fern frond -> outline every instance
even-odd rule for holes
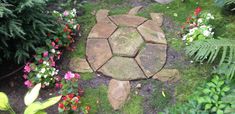
[[[208,63],[210,63],[214,62],[215,58],[220,59],[220,65],[223,63],[229,63],[234,62],[231,60],[234,60],[235,56],[235,40],[229,39],[225,39],[219,38],[221,39],[208,39],[204,40],[196,41],[189,46],[186,47],[186,55],[187,53],[190,57],[194,56],[194,60],[198,61],[202,61],[207,60]],[[222,55],[218,54],[221,53]]]
[[[209,63],[211,63],[218,59],[221,62],[219,62],[215,71],[217,73],[226,75],[228,79],[232,79],[235,73],[235,40],[229,39],[208,39],[204,40],[196,41],[189,46],[186,47],[186,54],[193,58],[194,60],[199,61],[206,61]]]

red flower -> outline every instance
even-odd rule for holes
[[[68,98],[72,99],[74,96],[74,94],[70,94],[69,93]]]
[[[63,103],[59,103],[58,107],[62,109],[64,109],[64,104]]]
[[[59,38],[56,38],[55,41],[57,44],[59,42]]]
[[[201,12],[201,8],[199,7],[197,7],[194,12],[194,15],[197,16],[199,16],[197,15]]]
[[[64,101],[67,100],[67,97],[62,97],[63,102]]]
[[[38,60],[38,63],[43,63],[43,59],[39,59],[41,60]]]
[[[50,34],[50,33],[48,33],[47,35],[49,38]]]
[[[80,96],[77,96],[78,99],[80,99]]]
[[[76,111],[77,110],[77,106],[72,106],[72,108],[71,106],[72,110]]]

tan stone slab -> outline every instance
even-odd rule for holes
[[[145,41],[150,42],[156,43],[167,44],[167,43],[164,32],[162,30],[156,23],[153,22],[155,21],[149,20],[148,20],[137,28],[139,32],[140,32],[143,37]]]
[[[76,57],[73,58],[72,57],[69,63],[69,69],[74,72],[78,72],[82,73],[89,72],[93,72],[88,63],[86,60],[87,59],[83,59]]]
[[[105,9],[101,9],[97,11],[96,15],[96,19],[98,23],[101,22],[109,22],[110,21],[108,17],[109,12],[110,11]]]
[[[127,100],[130,93],[131,85],[130,87],[130,82],[128,81],[121,81],[113,79],[111,81],[110,79],[108,90],[108,98],[110,103],[114,110],[120,109],[124,104]]]
[[[163,82],[177,82],[180,78],[180,72],[176,69],[162,69],[162,70],[153,76],[152,78],[155,79],[159,80]]]
[[[162,26],[163,22],[163,13],[150,13],[150,15],[152,19],[158,26]]]
[[[143,22],[147,20],[147,19],[142,17],[130,15],[125,14],[123,15],[118,15],[110,16],[110,18],[116,25],[121,26],[127,26],[136,27],[143,23]]]
[[[117,28],[117,26],[110,21],[108,22],[100,22],[95,25],[92,29],[88,36],[88,38],[95,38],[106,39],[111,36],[111,35]]]
[[[120,27],[109,39],[109,40],[112,50],[114,54],[114,55],[125,56],[134,57],[138,51],[140,46],[144,43],[144,41],[141,36],[137,31],[135,28],[129,27]]]
[[[120,57],[114,56],[104,65],[98,70],[100,72],[107,76],[109,76],[115,79],[127,81],[127,80],[131,80],[142,79],[146,78],[144,74],[133,58]]]
[[[112,53],[107,40],[105,39],[89,39],[87,40],[86,53],[87,59],[91,66],[94,71],[95,71],[100,67],[112,57]]]
[[[139,11],[140,10],[144,7],[142,6],[139,6],[132,8],[129,12],[128,14],[131,15],[136,15]]]
[[[150,77],[157,73],[157,72],[161,70],[164,65],[166,61],[166,52],[167,46],[163,44],[146,44],[146,45],[139,53],[136,57],[137,58],[135,58],[137,62],[141,68],[144,72],[147,77]]]

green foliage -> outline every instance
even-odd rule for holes
[[[225,8],[229,9],[231,11],[235,11],[235,0],[215,0],[215,3],[219,6],[223,6]]]
[[[186,52],[189,56],[194,57],[194,59],[201,62],[205,60],[209,63],[211,63],[215,61],[217,59],[219,59],[220,63],[219,61],[218,68],[220,68],[216,71],[219,73],[226,73],[224,74],[228,76],[228,78],[232,79],[235,71],[235,44],[235,40],[229,39],[208,39],[204,40],[193,42],[192,45],[186,47]],[[220,70],[221,68],[227,72],[223,72]]]
[[[50,29],[54,20],[54,19],[46,13],[46,7],[45,9],[46,1],[47,0],[29,0],[11,1],[1,0],[0,3],[0,34],[1,38],[0,43],[0,60],[7,59],[14,60],[20,63],[24,62],[26,59],[30,57],[30,53],[34,52],[36,47],[43,44],[46,39],[46,34],[49,32],[54,32]]]
[[[12,109],[9,103],[9,102],[8,98],[6,94],[2,92],[0,92],[0,100],[1,98],[0,103],[0,110],[7,111],[11,112],[9,113],[11,114],[15,114],[14,110]]]
[[[222,101],[222,98],[227,94],[230,89],[230,87],[226,85],[225,80],[218,77],[220,76],[213,76],[215,77],[211,80],[212,81],[205,84],[207,85],[200,89],[201,92],[197,98],[196,96],[196,100],[197,100],[200,105],[201,103],[202,110],[206,110],[211,113],[223,114],[225,109],[228,107],[229,107],[230,104]]]
[[[226,113],[224,114],[230,114],[235,112],[235,90],[233,89],[231,93],[223,97],[222,100],[223,102],[231,104],[230,105],[230,106],[225,108],[224,112]]]

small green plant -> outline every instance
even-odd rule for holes
[[[199,104],[201,104],[203,110],[207,110],[207,111],[212,113],[223,114],[225,109],[229,106],[229,103],[223,102],[222,97],[226,96],[226,95],[230,89],[230,87],[226,85],[225,81],[217,76],[217,75],[211,80],[212,81],[205,84],[207,85],[203,87],[202,92],[202,93],[198,95],[200,96],[196,98]]]
[[[26,108],[24,112],[24,114],[48,114],[43,110],[57,103],[61,98],[61,96],[59,96],[53,97],[43,102],[35,101],[37,98],[39,94],[39,92],[41,88],[41,83],[40,83],[36,85],[32,89],[28,91],[24,98],[24,102],[27,107]],[[9,111],[10,113],[11,114],[15,114],[14,110],[11,107],[9,103],[9,102],[8,98],[6,94],[2,92],[0,92],[0,100],[1,98],[0,105],[0,110]]]

